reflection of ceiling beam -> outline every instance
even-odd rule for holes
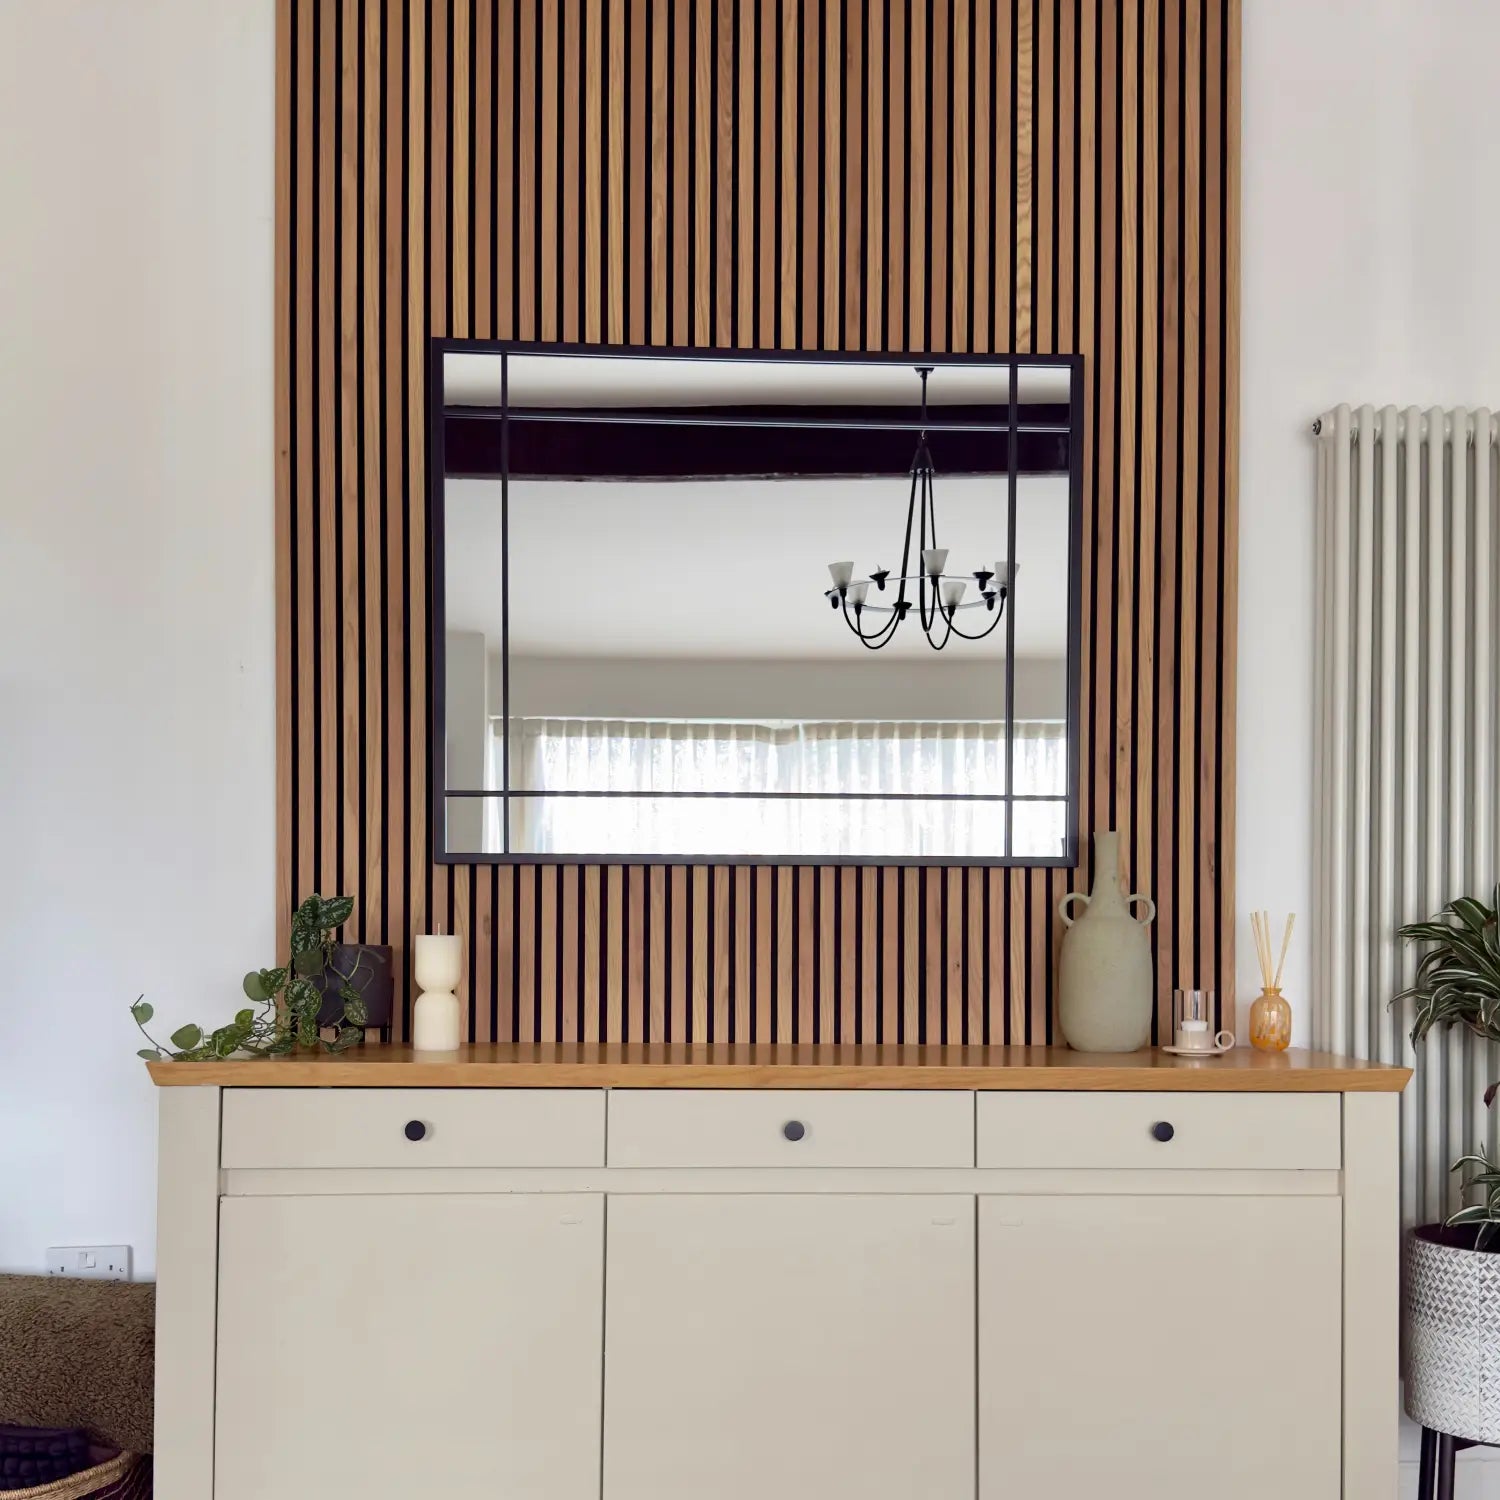
[[[671,480],[764,477],[874,477],[906,475],[913,456],[916,432],[906,413],[873,414],[870,408],[817,408],[821,422],[846,418],[863,424],[855,428],[806,423],[808,408],[726,408],[715,425],[713,408],[652,409],[653,422],[622,421],[616,413],[547,413],[543,421],[514,416],[508,425],[511,475],[539,479]],[[973,409],[948,407],[929,424],[929,445],[939,475],[1006,474],[1010,436],[1003,426],[994,425],[997,409],[992,405]],[[501,425],[497,409],[449,408],[444,416],[445,474],[457,477],[492,478],[501,475]],[[1067,474],[1068,465],[1067,407],[1034,405],[1023,407],[1016,437],[1019,476]],[[804,425],[770,425],[801,420]]]

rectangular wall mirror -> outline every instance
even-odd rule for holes
[[[1076,357],[794,355],[498,344],[434,339],[428,378],[433,820],[438,859],[451,862],[650,861],[1072,865],[1077,855],[1081,363]]]

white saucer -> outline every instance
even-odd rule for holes
[[[1233,1050],[1233,1048],[1228,1047],[1208,1049],[1189,1049],[1172,1046],[1163,1046],[1160,1050],[1171,1055],[1186,1057],[1214,1057],[1221,1056]]]

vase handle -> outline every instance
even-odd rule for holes
[[[1058,913],[1065,927],[1070,927],[1076,919],[1068,914],[1067,908],[1070,902],[1080,900],[1087,904],[1092,899],[1088,893],[1080,891],[1076,891],[1066,894],[1058,903]]]
[[[1141,925],[1147,925],[1155,919],[1157,910],[1154,901],[1150,898],[1141,894],[1132,894],[1127,896],[1125,903],[1127,907],[1136,902],[1143,902],[1148,910],[1145,918],[1135,918]]]

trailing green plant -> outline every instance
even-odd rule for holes
[[[1491,906],[1468,896],[1448,902],[1434,919],[1401,927],[1401,938],[1428,945],[1419,961],[1413,985],[1396,996],[1395,1001],[1415,1000],[1411,1040],[1417,1046],[1432,1030],[1459,1027],[1488,1042],[1500,1042],[1500,886],[1495,886]],[[1483,1147],[1453,1163],[1452,1172],[1474,1169],[1461,1179],[1465,1199],[1479,1194],[1479,1201],[1467,1203],[1446,1221],[1449,1226],[1476,1225],[1476,1249],[1500,1248],[1500,1167]],[[1483,1096],[1487,1108],[1494,1104],[1500,1081],[1490,1082]]]
[[[287,963],[275,968],[249,971],[241,984],[250,1005],[237,1011],[233,1020],[209,1032],[195,1024],[186,1024],[171,1034],[169,1047],[157,1042],[147,1030],[155,1009],[140,996],[131,1007],[131,1015],[151,1046],[138,1050],[140,1058],[196,1061],[225,1058],[241,1052],[257,1056],[283,1056],[299,1046],[341,1051],[361,1040],[367,1012],[356,981],[366,957],[362,952],[347,973],[333,963],[333,935],[352,913],[353,899],[344,895],[326,899],[314,893],[298,905],[291,922]],[[323,1041],[317,1019],[325,997],[320,982],[327,971],[335,977],[342,1008],[332,1041]]]

